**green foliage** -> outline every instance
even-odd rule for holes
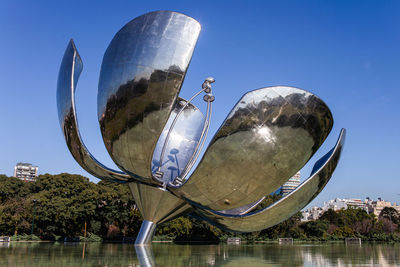
[[[34,235],[23,234],[21,235],[15,235],[11,237],[11,240],[14,241],[40,241],[40,238],[38,236]]]
[[[301,224],[300,228],[303,229],[304,232],[306,236],[311,237],[322,237],[325,235],[326,235],[329,225],[330,224],[326,221],[322,220],[317,220],[315,221],[311,221]]]
[[[379,215],[379,217],[381,217],[389,220],[395,224],[399,224],[400,220],[400,216],[397,210],[392,207],[384,207]]]
[[[330,222],[331,224],[338,225],[341,219],[338,213],[331,209],[329,209],[321,215],[320,220],[324,220]]]
[[[332,235],[337,236],[339,238],[354,237],[355,235],[353,231],[350,227],[346,226],[340,226],[342,227],[337,227],[332,233]]]
[[[115,183],[100,182],[96,185],[83,176],[63,173],[58,175],[40,175],[35,183],[26,183],[11,177],[0,176],[0,235],[23,235],[30,234],[33,220],[34,218],[34,233],[47,240],[57,240],[66,237],[83,236],[85,221],[87,225],[87,230],[94,237],[99,235],[108,238],[121,238],[125,235],[136,235],[141,222],[141,218],[127,186]]]
[[[109,239],[120,239],[124,236],[132,236],[138,234],[142,220],[141,216],[137,208],[130,192],[128,186],[112,182],[104,181],[100,181],[97,185],[99,194],[98,197],[98,206],[96,210],[96,214],[99,222],[102,222],[102,227],[98,230],[98,225],[92,221],[90,231],[96,234],[99,234]]]
[[[22,181],[21,180],[14,177],[8,177],[4,175],[0,175],[0,203],[2,203],[8,200],[17,198],[19,199],[25,197],[29,192],[29,188],[30,184]]]
[[[274,226],[267,229],[263,230],[259,233],[260,239],[276,239],[280,237],[285,237],[300,238],[304,236],[303,229],[299,228],[298,225],[300,224],[301,214],[302,213],[298,212],[288,219]]]
[[[177,218],[173,220],[162,224],[157,227],[156,235],[159,235],[172,238],[172,239],[178,236],[186,236],[190,234],[192,227],[193,229],[193,224],[191,220],[186,216],[182,216]]]
[[[27,183],[15,178],[0,175],[0,235],[12,236],[12,240],[36,240],[40,238],[48,240],[62,240],[66,237],[80,237],[81,241],[94,242],[99,242],[103,239],[110,240],[120,240],[124,237],[135,237],[140,229],[142,218],[136,206],[129,189],[126,185],[104,181],[97,184],[90,182],[86,177],[63,173],[56,175],[40,175],[35,183]],[[214,226],[188,216],[183,216],[157,226],[155,240],[173,240],[177,242],[213,242],[224,241],[230,237],[240,237],[243,241],[252,242],[270,240],[275,240],[280,237],[289,237],[305,240],[341,240],[347,237],[359,237],[365,240],[393,242],[400,242],[399,215],[397,211],[391,208],[384,208],[378,218],[360,209],[351,209],[335,211],[329,209],[317,220],[302,223],[300,211],[288,219],[272,227],[258,232],[241,234],[237,233],[225,232]],[[280,199],[280,195],[271,195],[266,198],[257,209],[266,207]],[[35,235],[31,235],[33,221]],[[87,237],[83,238],[86,224]]]
[[[19,231],[24,232],[28,232],[30,226],[29,222],[31,221],[31,206],[27,197],[30,189],[30,185],[16,178],[12,177],[7,177],[3,175],[0,175],[0,234],[7,235],[13,235],[18,233]]]
[[[350,209],[336,211],[330,210],[326,211],[318,220],[304,223],[299,226],[304,229],[305,234],[309,237],[318,237],[319,239],[334,240],[341,240],[347,237],[359,237],[364,240],[377,241],[394,241],[398,240],[398,235],[393,233],[398,230],[398,226],[386,218],[388,217],[397,215],[391,210],[386,210],[378,220],[374,214],[368,214],[365,210],[354,208],[348,208]],[[327,223],[328,228],[322,226],[321,222]]]
[[[99,236],[91,233],[88,233],[86,237],[80,236],[80,241],[83,242],[102,242],[103,239]]]
[[[282,195],[278,194],[273,194],[266,196],[264,200],[255,208],[255,211],[263,209],[267,207],[277,201],[281,198],[282,198]]]
[[[53,176],[47,174],[39,176],[33,187],[33,197],[37,199],[36,206],[35,216],[37,228],[42,230],[41,235],[48,239],[55,235],[66,236],[77,236],[88,217],[89,218],[94,218],[98,199],[98,194],[94,184],[89,182],[87,178],[77,175],[62,174]]]
[[[175,237],[174,242],[196,242],[219,243],[219,237],[222,233],[222,231],[214,226],[202,221],[192,218],[186,216],[182,218],[184,218],[186,222],[190,221],[192,227],[186,227],[186,230],[181,232]]]

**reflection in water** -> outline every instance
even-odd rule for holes
[[[149,246],[136,247],[131,244],[112,244],[90,243],[85,244],[79,243],[70,244],[58,243],[12,243],[7,247],[0,247],[0,266],[129,266],[241,266],[369,266],[400,266],[400,244],[364,244],[360,246],[355,245],[347,246],[341,243],[280,245],[276,244],[236,245],[190,245],[156,244]]]
[[[152,248],[151,246],[142,246],[138,245],[140,246],[135,246],[135,250],[137,255],[138,261],[139,259],[140,266],[145,267],[147,267],[156,266]]]
[[[3,247],[9,247],[10,246],[10,242],[0,242],[0,248]]]

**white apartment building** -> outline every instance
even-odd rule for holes
[[[300,185],[300,172],[297,172],[294,176],[289,179],[286,183],[282,185],[281,189],[281,193],[283,197],[291,192]]]
[[[359,208],[364,210],[368,213],[373,213],[378,217],[383,208],[387,207],[391,207],[395,209],[400,213],[400,206],[395,203],[394,202],[393,206],[391,202],[385,201],[380,198],[376,201],[374,201],[368,198],[364,200],[358,199],[345,199],[335,198],[337,199],[330,200],[324,203],[323,207],[313,207],[306,210],[302,211],[302,221],[316,220],[326,211],[330,209],[335,211],[343,209],[354,208]]]
[[[14,177],[19,178],[20,180],[27,181],[25,182],[35,181],[38,174],[38,166],[33,166],[32,164],[28,163],[17,163],[15,167],[14,168]]]
[[[354,208],[359,208],[364,210],[368,212],[367,202],[360,199],[344,199],[336,198],[336,199],[325,202],[324,203],[323,209],[325,210],[332,209],[335,211],[342,209],[346,209],[351,207]]]
[[[311,208],[303,211],[302,212],[301,211],[302,215],[301,221],[304,222],[312,220],[315,220],[319,218],[325,211],[322,207],[320,207],[315,206]]]

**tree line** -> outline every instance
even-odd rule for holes
[[[86,231],[88,240],[121,240],[128,237],[136,237],[140,227],[142,219],[127,185],[103,181],[96,183],[90,182],[88,178],[82,176],[65,173],[55,175],[46,174],[38,176],[36,182],[24,182],[16,178],[0,175],[0,235],[9,235],[17,239],[22,236],[34,236],[44,240],[62,240],[66,237],[82,237]],[[258,241],[274,239],[281,237],[289,237],[305,240],[337,240],[349,237],[359,237],[365,240],[394,241],[400,241],[400,216],[394,208],[384,208],[379,218],[360,209],[351,209],[335,211],[329,210],[322,215],[317,221],[301,222],[301,212],[297,213],[289,219],[273,227],[257,232],[244,234],[225,232],[209,224],[188,216],[183,216],[158,226],[155,239],[180,241],[184,242],[197,241],[217,242],[234,236],[250,241]],[[280,198],[276,196],[269,196],[262,206],[266,206]]]

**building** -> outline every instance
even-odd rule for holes
[[[371,213],[375,214],[378,218],[383,209],[386,207],[390,207],[396,209],[400,214],[400,206],[395,203],[392,206],[392,203],[388,201],[384,201],[384,200],[380,198],[379,197],[377,201],[369,201],[368,204],[368,212]]]
[[[359,208],[365,210],[368,214],[367,202],[365,201],[360,200],[362,199],[348,199],[346,205],[347,203],[348,208]]]
[[[17,163],[15,167],[14,168],[14,177],[19,178],[20,180],[27,181],[25,182],[35,181],[38,174],[38,166],[33,166],[32,164],[28,163]]]
[[[291,192],[300,185],[300,172],[297,172],[294,176],[289,179],[286,183],[282,185],[281,189],[281,193],[283,197]]]
[[[312,220],[316,220],[326,211],[321,207],[314,206],[314,207],[308,209],[301,212],[302,214],[302,216],[301,221],[304,222]]]
[[[306,210],[302,211],[302,217],[301,221],[305,221],[314,220],[318,219],[323,213],[330,209],[337,211],[342,209],[355,208],[359,208],[364,210],[367,212],[369,212],[368,204],[368,200],[363,201],[360,199],[346,199],[336,198],[323,203],[325,204],[321,207],[313,207]]]
[[[344,199],[336,198],[336,199],[325,202],[324,203],[323,209],[326,210],[331,209],[335,211],[342,209],[355,208],[359,208],[364,210],[368,212],[367,201],[363,201],[360,199]]]
[[[400,214],[400,206],[395,203],[392,206],[392,203],[384,200],[379,197],[377,201],[371,200],[368,196],[364,201],[360,199],[342,199],[338,198],[324,202],[323,207],[313,207],[306,210],[302,211],[302,221],[316,220],[325,212],[330,209],[335,211],[343,209],[354,208],[359,208],[364,210],[369,214],[373,213],[378,217],[383,209],[386,207],[390,207],[396,209]]]

